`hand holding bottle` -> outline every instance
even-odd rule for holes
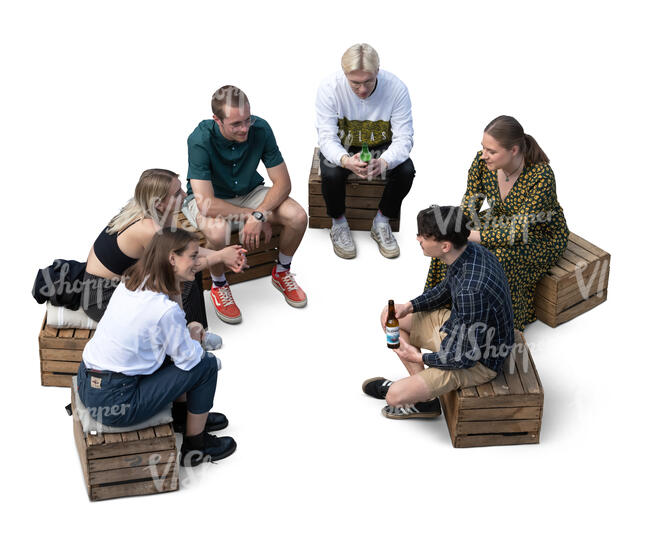
[[[342,160],[342,166],[346,169],[359,176],[365,178],[367,175],[367,168],[368,164],[360,160],[359,154],[356,154],[352,156],[344,156]]]
[[[404,318],[409,314],[413,312],[412,306],[411,302],[408,302],[404,304],[395,304],[395,315],[398,320]],[[380,319],[381,325],[383,330],[387,329],[386,328],[386,324],[388,313],[388,306],[385,306],[382,311]]]
[[[372,159],[369,163],[367,169],[367,177],[371,178],[384,175],[388,168],[388,165],[385,160],[380,158],[378,159]]]

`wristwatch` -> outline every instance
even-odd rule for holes
[[[265,222],[267,220],[266,219],[263,213],[259,211],[253,211],[251,214],[254,218],[261,222]]]

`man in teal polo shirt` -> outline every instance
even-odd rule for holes
[[[236,222],[243,226],[241,233],[241,244],[249,250],[258,247],[261,241],[270,241],[272,223],[282,226],[279,241],[279,259],[271,274],[272,284],[282,292],[288,304],[295,307],[304,307],[307,303],[307,297],[289,270],[292,258],[301,241],[307,226],[307,216],[303,208],[288,196],[291,188],[289,173],[269,124],[264,120],[250,114],[250,104],[245,94],[238,88],[228,85],[217,90],[212,97],[213,119],[201,121],[188,139],[188,195],[182,208],[185,215],[206,237],[208,247],[218,251],[229,243],[231,223]],[[224,275],[224,266],[220,264],[210,268],[212,277],[211,297],[218,317],[229,324],[241,322],[241,313],[234,300]],[[263,177],[256,171],[260,160],[264,163],[273,186],[265,187]]]

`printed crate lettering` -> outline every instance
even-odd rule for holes
[[[46,386],[71,387],[71,378],[77,374],[78,366],[81,361],[83,350],[86,344],[94,334],[94,330],[84,329],[67,329],[48,326],[46,322],[48,316],[45,316],[38,337],[41,374],[41,385]]]
[[[84,435],[80,421],[76,416],[74,392],[72,398],[74,440],[79,454],[89,500],[96,501],[121,497],[155,494],[178,490],[179,486],[177,452],[174,432],[170,423],[126,433],[109,433],[98,435]]]
[[[247,260],[249,267],[244,271],[240,273],[234,273],[228,270],[225,274],[229,284],[235,284],[270,275],[273,268],[278,258],[278,252],[279,236],[281,227],[275,224],[272,228],[272,233],[271,240],[267,243],[260,243],[260,247],[253,249],[247,249]],[[177,219],[177,225],[181,228],[200,235],[200,243],[202,247],[206,247],[206,243],[205,236],[197,229],[190,224],[183,213],[179,212]],[[205,269],[202,273],[202,284],[204,290],[210,290],[212,282],[209,270]],[[238,230],[234,230],[231,234],[230,245],[236,244],[240,244]]]
[[[347,179],[346,190],[346,216],[351,230],[370,230],[382,196],[386,181],[377,179],[369,180],[350,173]],[[331,228],[331,218],[327,215],[325,201],[322,195],[321,184],[319,148],[315,147],[310,171],[308,188],[309,192],[309,228]],[[395,232],[399,232],[400,219],[390,219],[391,229]]]
[[[562,257],[540,281],[537,287],[535,298],[535,309],[538,319],[553,327],[570,320],[604,302],[607,297],[610,257],[608,253],[571,232],[566,249]]]
[[[533,361],[523,336],[519,331],[515,331],[515,348],[504,364],[502,372],[492,381],[476,387],[462,388],[443,395],[440,399],[452,442],[454,447],[468,447],[502,445],[529,444],[539,443],[543,408],[543,388]]]

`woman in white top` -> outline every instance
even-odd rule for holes
[[[207,431],[224,427],[225,416],[216,424],[208,418],[218,413],[210,413],[217,381],[218,361],[213,355],[204,351],[200,343],[205,331],[200,326],[186,325],[185,315],[180,305],[181,284],[186,281],[192,281],[202,264],[197,236],[181,229],[166,228],[155,235],[139,260],[125,272],[110,301],[93,337],[85,347],[78,374],[78,389],[81,400],[98,419],[110,426],[130,426],[146,420],[175,400],[185,403],[186,413],[182,427],[185,431],[181,453],[181,462],[185,465],[195,465],[205,460],[224,458],[234,452],[236,445],[232,438],[211,436]]]

